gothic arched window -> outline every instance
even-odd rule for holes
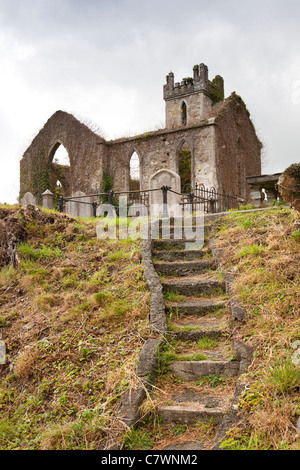
[[[66,149],[63,145],[58,142],[55,146],[53,150],[54,150],[53,156],[52,158],[54,163],[60,164],[61,165],[70,166],[70,161],[68,153]]]
[[[130,190],[133,191],[137,190],[138,192],[140,189],[140,162],[138,154],[134,151],[133,153],[130,160]]]

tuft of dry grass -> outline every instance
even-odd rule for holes
[[[37,348],[33,347],[34,348],[28,347],[19,353],[15,361],[14,366],[14,372],[17,378],[27,379],[33,374],[35,363],[38,357],[38,352]]]

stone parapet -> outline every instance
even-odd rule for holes
[[[180,83],[178,82],[174,83],[174,75],[171,71],[167,76],[167,82],[163,89],[163,96],[165,100],[172,99],[179,97],[183,97],[195,93],[203,92],[209,94],[210,92],[210,82],[208,79],[208,68],[204,63],[199,65],[195,65],[193,69],[193,77],[184,78]]]

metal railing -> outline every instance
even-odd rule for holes
[[[186,193],[182,193],[175,191],[169,186],[165,185],[159,188],[137,191],[115,191],[111,190],[105,193],[100,193],[77,196],[71,196],[67,197],[61,196],[58,197],[58,204],[60,213],[64,211],[64,202],[73,201],[77,203],[91,205],[93,217],[97,217],[97,207],[102,204],[107,204],[115,208],[117,215],[120,207],[120,197],[126,196],[127,212],[127,216],[136,216],[136,210],[144,208],[148,214],[150,210],[150,192],[161,191],[163,210],[162,217],[168,217],[168,192],[173,193],[177,195],[180,200],[179,204],[181,205],[183,214],[188,209],[190,213],[200,212],[211,213],[216,213],[238,208],[239,204],[239,200],[237,196],[225,194],[224,192],[217,192],[214,187],[207,189],[203,184],[199,185],[196,184],[194,188],[189,188],[190,192]],[[94,199],[94,200],[84,201],[85,198]]]
[[[191,192],[185,196],[185,203],[195,207],[195,210],[201,210],[207,213],[215,213],[227,211],[231,209],[236,209],[239,205],[239,201],[237,196],[228,194],[221,192],[216,191],[214,187],[207,189],[203,184],[199,185],[196,184],[192,192]]]

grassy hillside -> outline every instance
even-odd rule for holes
[[[156,410],[150,399],[145,406],[145,416],[138,429],[129,432],[118,418],[116,411],[121,394],[135,383],[135,365],[145,339],[149,338],[149,293],[144,279],[140,241],[122,240],[97,240],[95,220],[74,219],[54,212],[41,211],[41,215],[22,208],[5,206],[0,209],[0,338],[5,342],[8,354],[6,365],[0,365],[0,449],[101,449],[118,437],[127,449],[155,449],[158,442],[168,441],[171,435],[185,432],[184,428],[164,427],[156,418]],[[236,325],[236,335],[255,349],[253,361],[244,378],[249,386],[239,401],[240,421],[229,433],[222,445],[229,449],[300,449],[296,426],[300,413],[300,373],[295,342],[300,340],[299,316],[300,312],[300,240],[294,224],[295,215],[290,208],[284,206],[260,212],[232,213],[221,221],[215,232],[217,246],[223,250],[222,264],[224,271],[235,275],[235,290],[247,310],[246,319]],[[8,220],[19,229],[19,263],[16,269],[7,265],[4,250],[4,226]],[[210,430],[195,428],[195,436]]]
[[[135,381],[134,370],[139,352],[148,333],[149,294],[144,280],[139,241],[134,242],[123,240],[101,241],[96,238],[96,226],[93,220],[75,220],[61,214],[42,211],[46,218],[23,209],[3,207],[1,211],[2,224],[12,217],[17,225],[24,229],[21,242],[18,249],[19,264],[17,269],[3,265],[0,274],[0,336],[6,345],[8,359],[6,365],[0,365],[0,449],[98,449],[124,432],[124,427],[114,414],[119,397]]]
[[[219,229],[217,236],[217,246],[223,250],[222,264],[225,271],[235,275],[235,292],[242,301],[247,310],[247,315],[238,332],[239,337],[254,348],[254,359],[245,377],[248,387],[240,401],[241,421],[229,434],[222,447],[237,450],[253,449],[257,450],[276,449],[300,449],[300,437],[296,427],[300,414],[300,284],[300,235],[294,223],[297,216],[290,208],[284,206],[265,211],[242,214],[234,213],[226,219]]]

